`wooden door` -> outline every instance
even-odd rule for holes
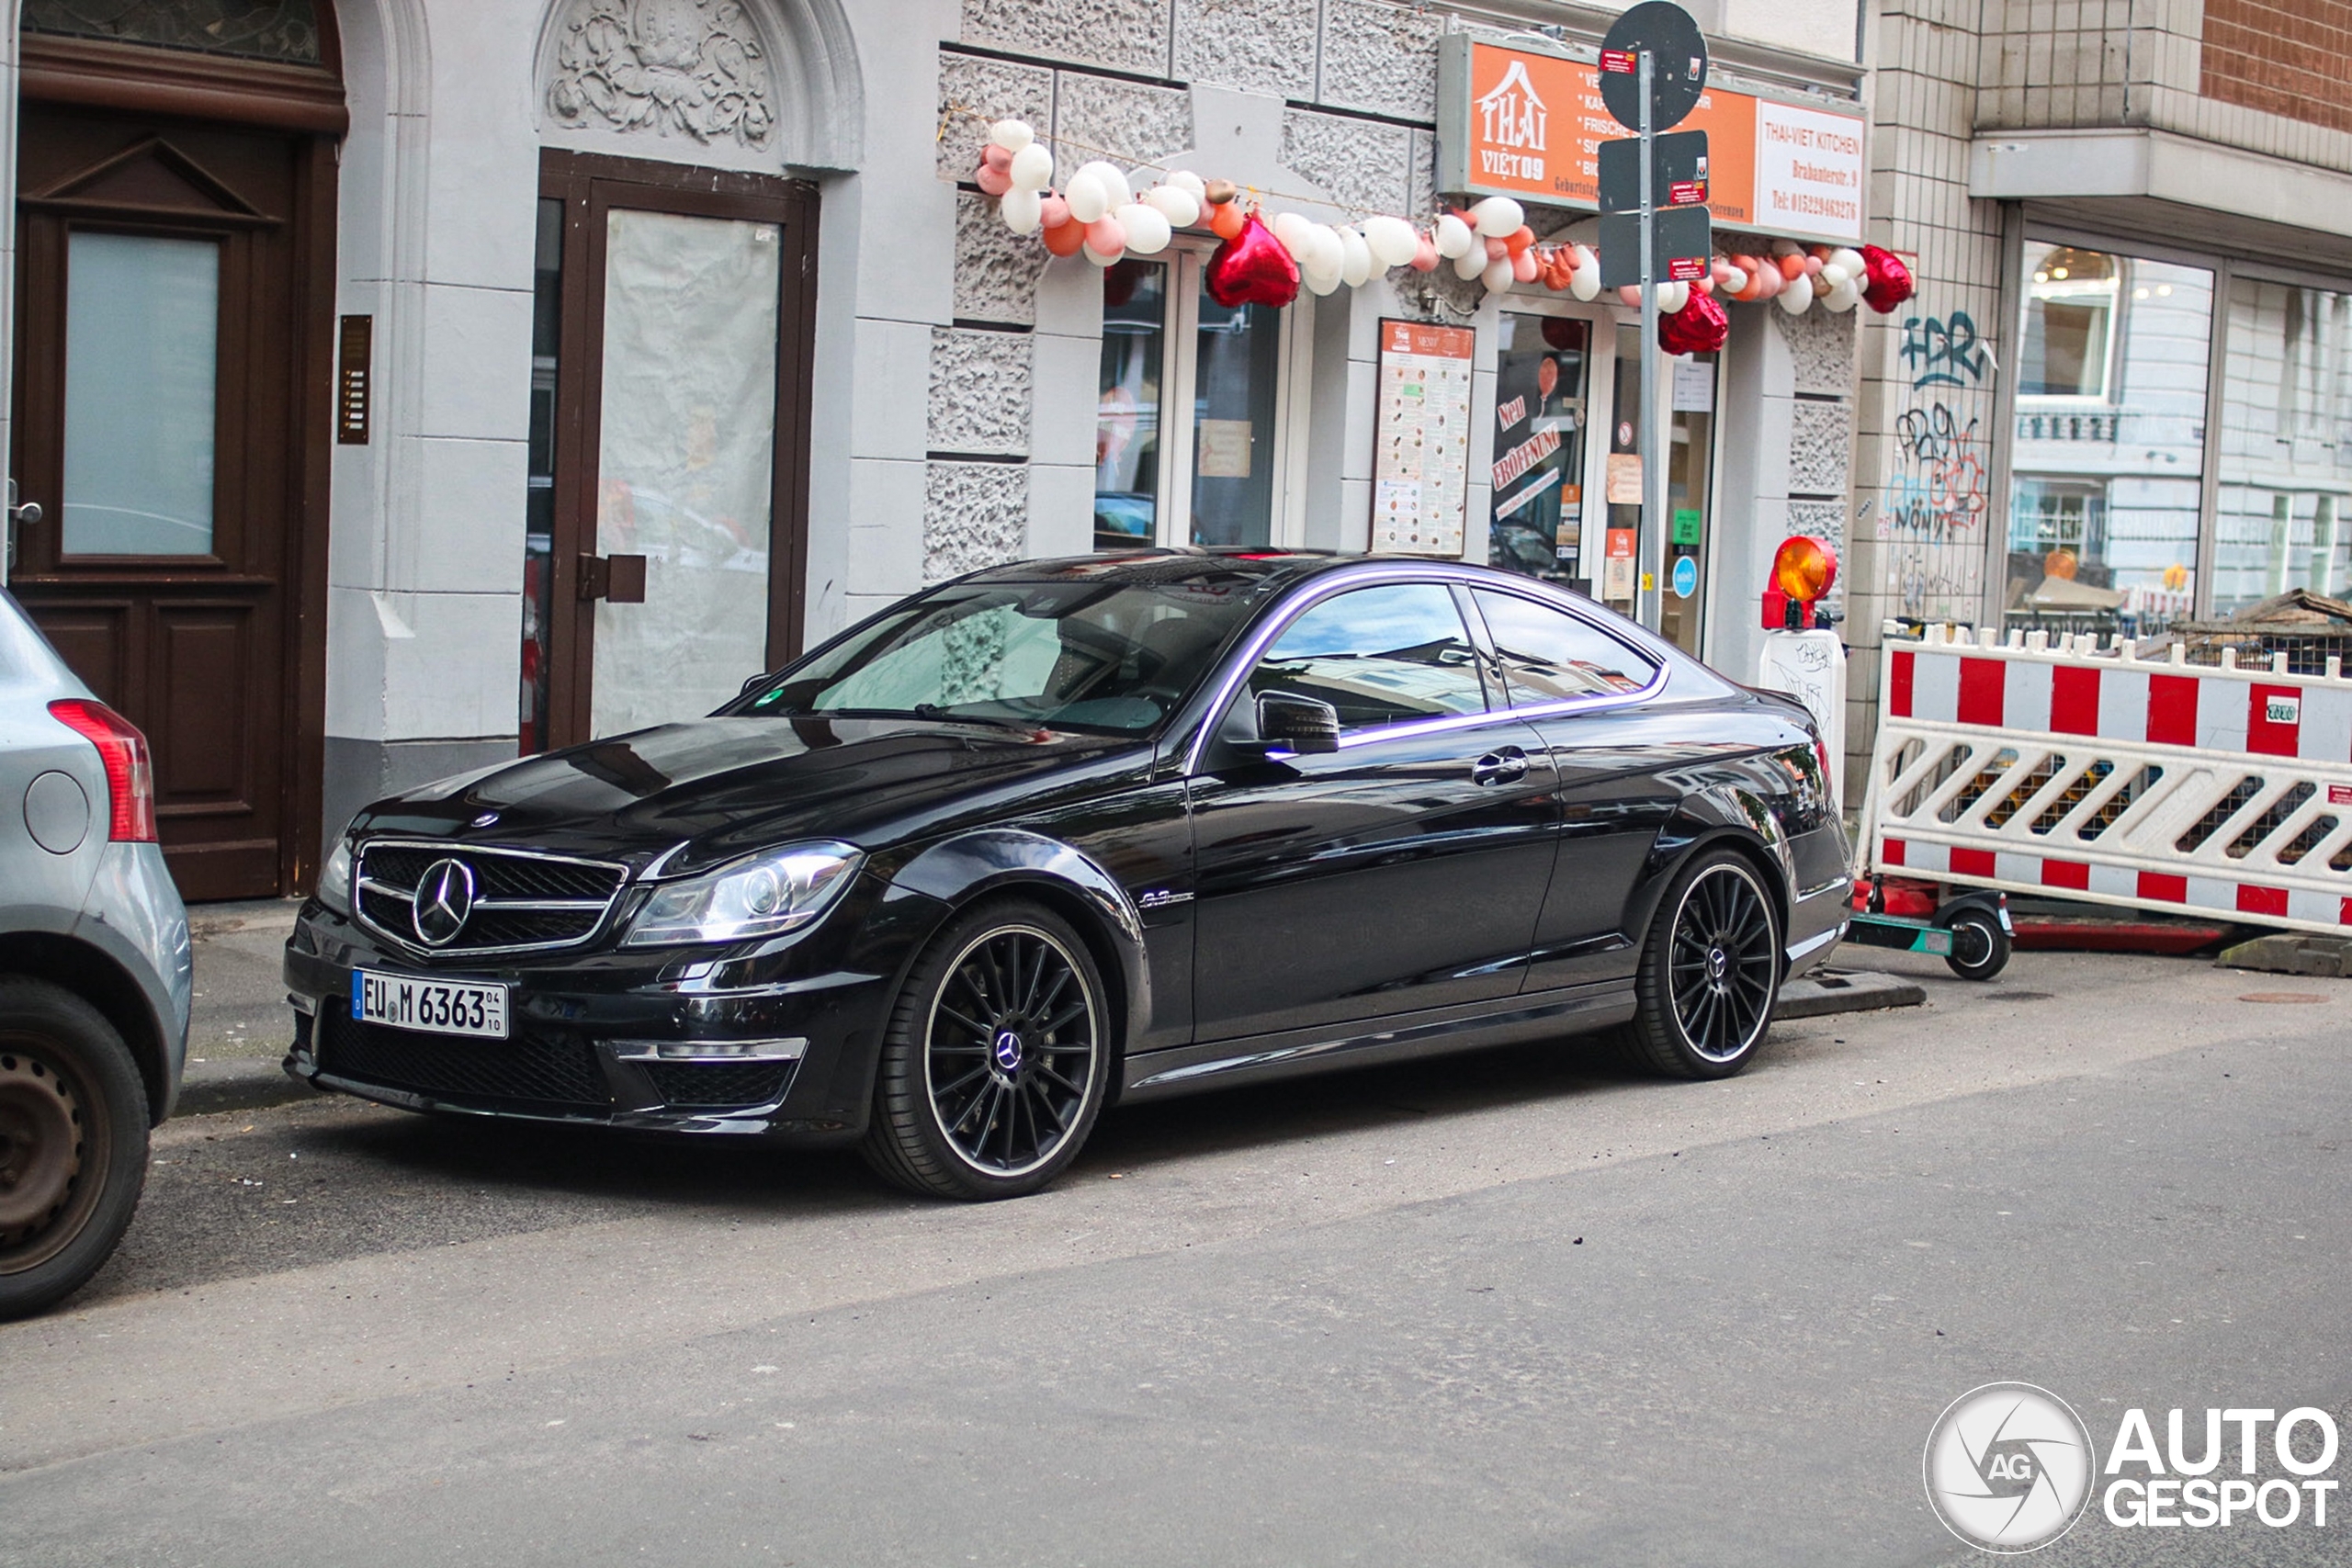
[[[13,591],[84,680],[146,732],[153,748],[160,834],[173,874],[188,899],[267,897],[295,886],[309,840],[297,781],[305,730],[298,692],[323,627],[300,613],[303,521],[320,509],[304,451],[327,401],[316,273],[325,145],[315,134],[176,120],[129,112],[27,102],[22,108],[19,175],[17,402],[13,474],[44,517],[21,532]]]
[[[526,752],[704,713],[735,694],[743,680],[799,652],[806,566],[807,489],[817,195],[803,182],[550,151],[543,152],[532,447],[534,498],[526,555],[522,739]]]

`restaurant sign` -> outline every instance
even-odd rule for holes
[[[1519,41],[1505,45],[1463,33],[1442,39],[1439,119],[1439,185],[1448,194],[1499,195],[1556,206],[1598,209],[1600,144],[1623,133],[1601,100],[1598,64]],[[1793,102],[1710,85],[1680,129],[1708,133],[1709,157],[1706,196],[1717,224],[1804,239],[1858,243],[1863,237],[1864,140],[1860,114],[1819,101]]]

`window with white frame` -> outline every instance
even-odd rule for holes
[[[1204,252],[1182,246],[1158,258],[1125,258],[1103,270],[1104,312],[1098,386],[1094,541],[1098,550],[1155,545],[1275,546],[1296,543],[1304,495],[1288,473],[1303,444],[1290,438],[1292,390],[1304,378],[1306,300],[1286,309],[1220,306],[1203,287]]]
[[[2122,266],[2119,257],[2071,245],[2030,243],[2021,365],[2018,389],[2018,397],[2104,402],[2109,400]]]

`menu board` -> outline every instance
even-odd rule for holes
[[[1378,366],[1374,491],[1371,550],[1460,558],[1464,550],[1476,333],[1471,330],[1383,319]]]

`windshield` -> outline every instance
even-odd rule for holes
[[[1121,584],[1097,582],[962,584],[904,604],[729,705],[726,713],[753,716],[910,716],[1113,733],[1142,733],[1170,716],[1212,666],[1222,648],[1258,602],[1254,587],[1227,582]]]

